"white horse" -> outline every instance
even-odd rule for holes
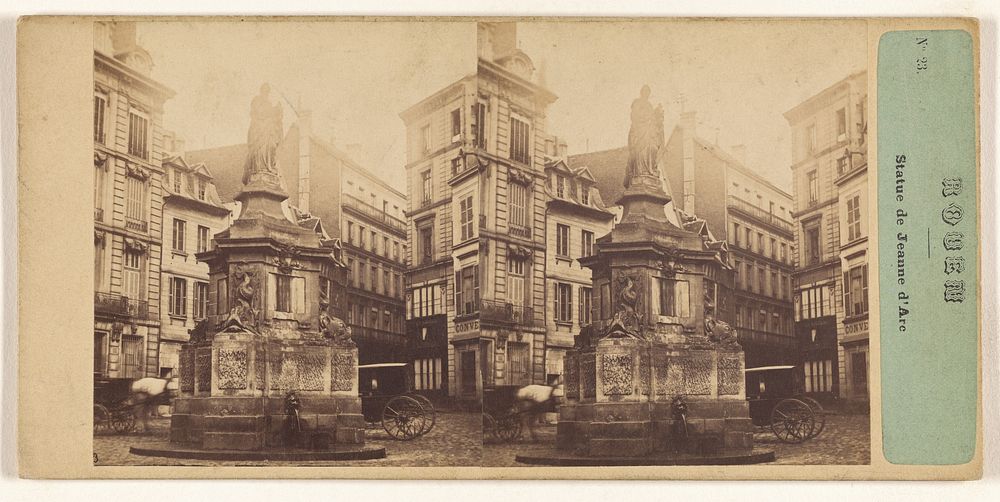
[[[148,432],[148,417],[155,412],[157,406],[161,404],[167,404],[176,393],[179,387],[177,378],[168,379],[151,377],[147,377],[136,380],[131,384],[129,401],[133,408],[133,414],[141,425],[141,432]]]

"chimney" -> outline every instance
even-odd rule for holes
[[[112,34],[111,32],[112,47],[115,54],[133,50],[137,45],[137,34],[135,22],[116,21],[112,25]]]
[[[517,22],[497,22],[492,24],[494,28],[493,33],[493,51],[494,57],[503,56],[512,52],[517,48]]]
[[[737,145],[733,145],[730,150],[732,155],[738,162],[744,166],[746,166],[746,146],[743,144],[739,144]]]
[[[310,213],[310,208],[311,141],[312,132],[311,121],[311,111],[307,110],[300,110],[297,121],[299,145],[297,205],[299,210],[303,213]]]
[[[566,141],[562,139],[558,139],[556,149],[557,147],[557,156],[561,158],[567,158],[568,149],[568,145]]]

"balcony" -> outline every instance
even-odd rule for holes
[[[343,194],[343,205],[356,211],[376,222],[381,223],[398,232],[405,233],[407,228],[406,223],[398,218],[394,217],[354,196],[347,194]]]
[[[513,236],[526,239],[530,239],[532,234],[531,227],[520,225],[509,224],[509,234]]]
[[[104,220],[103,216],[104,214],[103,208],[95,208],[94,215],[95,221],[99,222],[103,222]]]
[[[95,292],[94,304],[96,313],[104,314],[112,316],[139,319],[148,319],[149,315],[148,302],[141,300],[135,300],[122,295],[107,293]]]
[[[793,228],[791,223],[777,216],[772,213],[734,196],[729,195],[727,204],[728,208],[737,210],[753,218],[776,227],[789,233],[793,233]]]
[[[480,300],[480,320],[522,325],[532,325],[535,323],[534,312],[532,308],[523,306],[516,306],[511,303],[493,300]]]
[[[148,222],[134,219],[130,218],[126,218],[125,222],[125,226],[127,229],[143,233],[146,233],[148,230]]]

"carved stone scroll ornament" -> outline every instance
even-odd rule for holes
[[[290,274],[293,269],[299,269],[303,267],[298,260],[301,250],[294,245],[282,243],[277,243],[278,255],[273,258],[273,262],[282,274]]]
[[[127,175],[140,180],[145,181],[149,180],[151,176],[149,171],[138,164],[133,162],[125,162],[126,171]]]
[[[135,239],[127,238],[124,241],[124,246],[126,251],[142,255],[146,254],[148,250],[148,245],[144,242]]]
[[[254,332],[257,325],[257,316],[258,312],[255,308],[257,298],[259,294],[259,286],[253,271],[236,268],[232,276],[235,285],[233,295],[234,303],[226,319],[221,326],[221,331],[247,331]]]
[[[94,163],[96,168],[107,170],[108,166],[108,156],[106,153],[99,151],[94,151]]]
[[[350,327],[342,320],[332,315],[329,311],[330,301],[328,292],[321,289],[319,301],[320,310],[319,321],[319,328],[325,339],[332,339],[338,343],[347,343],[352,341],[352,332]]]
[[[637,274],[618,273],[614,285],[615,311],[604,333],[604,337],[624,337],[641,338],[641,332],[644,318],[642,311],[641,277]]]

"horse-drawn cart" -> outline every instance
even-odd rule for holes
[[[804,394],[801,380],[798,376],[798,366],[771,366],[746,369],[746,393],[752,422],[759,430],[772,432],[780,441],[787,443],[799,443],[816,437],[824,430],[826,423],[826,412],[818,401]]]
[[[359,365],[359,392],[361,396],[362,410],[368,428],[373,429],[380,426],[393,438],[399,440],[411,440],[429,433],[436,423],[436,411],[431,401],[424,396],[413,392],[410,383],[410,366],[406,363],[378,363],[374,364]]]
[[[94,420],[93,425],[95,433],[102,432],[112,432],[122,434],[131,432],[135,425],[134,407],[130,398],[130,391],[133,380],[126,378],[108,378],[95,376],[94,385]]]

